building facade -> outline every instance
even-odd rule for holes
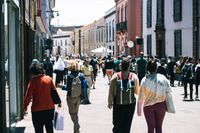
[[[144,51],[146,55],[155,56],[160,57],[158,58],[170,56],[175,57],[185,56],[194,57],[199,56],[196,51],[199,51],[199,48],[197,48],[196,49],[197,43],[194,38],[196,34],[194,30],[195,30],[194,21],[194,11],[197,9],[194,9],[194,0],[190,1],[186,0],[143,0],[143,36],[145,45],[144,46]]]
[[[116,25],[115,21],[116,22],[115,18],[116,12],[116,7],[114,7],[112,8],[106,12],[104,17],[105,19],[105,47],[109,48],[110,50],[114,51],[113,54],[114,55],[116,56],[117,54],[116,47],[115,43],[116,45]]]
[[[96,27],[95,30],[96,31],[95,36],[95,43],[94,43],[96,48],[103,47],[105,46],[105,18],[103,17],[101,18],[95,22]]]
[[[82,42],[81,40],[82,44],[81,45],[83,49],[82,50],[86,52],[83,54],[90,56],[92,54],[91,51],[93,49],[97,48],[96,39],[96,29],[97,29],[96,25],[96,21],[92,23],[82,27],[81,30]]]
[[[142,1],[140,0],[115,0],[116,4],[116,43],[117,53],[121,54],[130,55],[128,54],[132,55],[139,56],[140,51],[143,51],[143,48],[142,43],[137,43],[137,41],[135,41],[139,38],[142,38],[142,20],[141,22],[142,16]],[[132,41],[135,45],[132,47],[128,47],[127,44],[128,41]]]
[[[0,41],[1,41],[0,45],[1,49],[0,60],[0,76],[1,74],[0,83],[0,132],[3,133],[13,132],[15,130],[15,126],[18,121],[22,119],[24,114],[23,105],[24,96],[28,82],[30,78],[29,67],[33,58],[42,59],[41,55],[37,55],[37,48],[36,41],[37,43],[36,34],[42,34],[42,30],[39,23],[36,19],[43,14],[38,14],[39,10],[43,11],[41,6],[42,0],[1,0],[0,3],[1,4],[0,8],[2,12],[0,14],[1,21],[0,22],[1,31],[0,34]],[[47,3],[56,2],[53,0],[51,0]],[[42,25],[45,27],[45,24]]]
[[[53,44],[52,55],[62,55],[60,56],[64,57],[68,55],[73,54],[74,51],[71,50],[71,46],[72,44],[70,40],[70,34],[73,33],[74,27],[54,27],[53,31],[54,31],[53,35],[52,36],[53,40]]]

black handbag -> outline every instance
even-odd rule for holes
[[[55,104],[60,104],[61,102],[61,100],[58,93],[56,89],[52,88],[51,89],[51,96],[54,103]]]

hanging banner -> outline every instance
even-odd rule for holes
[[[29,23],[29,0],[25,0],[25,20],[28,25]]]

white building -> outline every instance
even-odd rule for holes
[[[71,49],[72,44],[70,35],[73,33],[74,27],[54,27],[53,32],[54,30],[53,39],[53,45],[52,54],[55,55],[62,55],[60,56],[65,57],[67,55],[73,54],[74,50],[73,52]]]
[[[193,57],[194,53],[193,46],[194,48],[193,37],[193,1],[191,0],[143,0],[143,27],[144,49],[144,54],[148,55],[161,57],[170,56],[177,57],[182,56],[186,56]]]
[[[115,20],[116,10],[115,6],[109,10],[105,13],[105,18],[104,16],[105,20],[105,46],[111,50],[115,52],[116,52],[115,43],[116,45],[116,22]],[[116,55],[116,53],[112,53],[115,55]]]

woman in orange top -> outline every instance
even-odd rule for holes
[[[30,80],[27,88],[27,92],[25,97],[24,106],[24,110],[27,111],[27,108],[32,98],[32,104],[31,108],[32,116],[32,120],[35,131],[35,133],[43,133],[43,128],[45,125],[46,131],[48,133],[53,133],[53,124],[52,122],[54,114],[54,103],[51,96],[51,90],[52,88],[56,89],[51,77],[44,75],[44,71],[42,65],[40,64],[33,64],[30,68],[30,69],[32,76],[31,80]]]

